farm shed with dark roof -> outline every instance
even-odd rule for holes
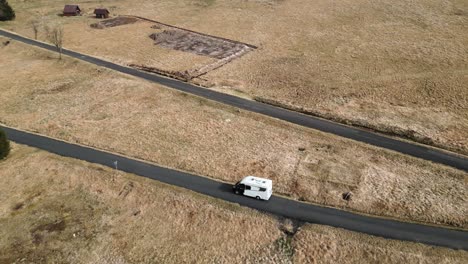
[[[66,16],[76,16],[81,14],[81,10],[78,5],[65,5],[63,12],[63,15]]]
[[[94,14],[96,15],[96,18],[108,18],[110,13],[108,10],[108,9],[103,8],[99,8],[94,10]]]

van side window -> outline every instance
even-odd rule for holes
[[[266,188],[260,188],[259,191],[264,192],[266,191]]]
[[[251,189],[253,191],[259,191],[260,188],[258,187],[252,186]]]
[[[247,190],[251,190],[251,186],[245,185],[245,189]]]

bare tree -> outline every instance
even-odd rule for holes
[[[46,35],[49,42],[50,42],[57,48],[57,52],[59,52],[59,59],[63,58],[62,57],[62,48],[64,33],[62,25],[56,24],[58,25],[48,26],[50,25],[45,26]]]
[[[29,20],[29,25],[30,25],[34,33],[34,37],[36,41],[37,40],[37,36],[39,31],[40,25],[41,24],[39,20],[38,19],[34,19],[30,21]]]

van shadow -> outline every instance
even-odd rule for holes
[[[232,185],[230,184],[225,183],[221,183],[218,187],[218,191],[219,190],[222,192],[226,192],[233,193]]]

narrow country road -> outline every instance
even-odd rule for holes
[[[192,94],[238,108],[272,117],[302,126],[318,130],[372,145],[383,148],[395,151],[415,157],[450,166],[468,172],[468,158],[460,155],[418,144],[399,140],[368,131],[347,126],[284,109],[222,93],[196,86],[191,84],[126,67],[76,52],[70,50],[64,49],[62,54],[90,63],[144,79],[153,82],[181,91]],[[0,36],[6,37],[34,46],[53,51],[56,50],[54,46],[23,37],[0,29]]]
[[[243,196],[236,195],[232,192],[231,185],[203,177],[162,167],[114,154],[53,139],[39,135],[21,131],[0,125],[6,132],[10,140],[37,148],[63,156],[74,158],[114,168],[114,162],[117,161],[118,169],[126,172],[131,173],[183,188],[269,213],[306,222],[327,225],[387,238],[417,242],[456,249],[468,250],[468,232],[451,229],[397,221],[362,215],[325,207],[309,204],[274,196],[268,201],[260,201]]]

